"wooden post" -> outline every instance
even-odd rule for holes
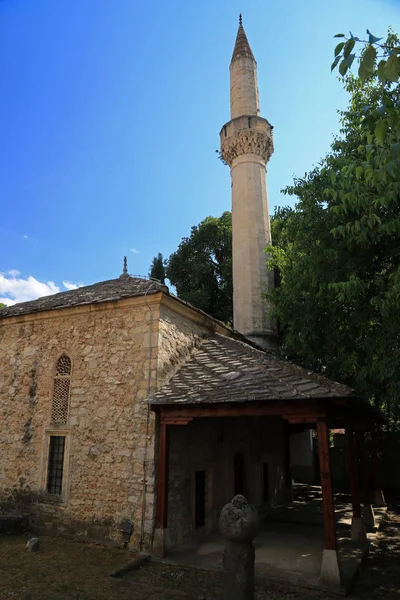
[[[380,463],[378,454],[377,449],[377,441],[376,430],[374,425],[371,430],[371,446],[372,462],[374,481],[374,504],[379,507],[386,506],[386,505],[382,490],[382,483],[381,478]]]
[[[365,441],[364,432],[360,432],[358,435],[358,444],[360,461],[361,479],[362,483],[363,503],[366,504],[370,503],[370,496],[368,468],[367,454],[366,449]]]
[[[361,514],[360,498],[358,478],[357,460],[354,439],[354,431],[350,428],[346,428],[347,440],[347,444],[349,463],[349,473],[352,503],[352,509],[353,513],[351,527],[351,537],[352,541],[366,541],[366,536],[365,529]]]
[[[360,463],[362,483],[363,493],[363,503],[364,507],[363,512],[363,522],[369,532],[376,527],[375,517],[372,505],[371,504],[371,497],[369,481],[369,476],[367,456],[364,432],[360,432],[358,439],[358,444],[360,455]]]
[[[330,463],[329,432],[326,419],[317,419],[317,426],[319,457],[321,480],[324,523],[325,545],[323,553],[320,573],[323,584],[332,588],[341,588],[341,577],[338,559],[333,492]]]
[[[318,445],[323,503],[325,542],[325,549],[336,550],[337,546],[336,532],[335,523],[334,504],[332,483],[330,463],[329,436],[329,432],[326,420],[317,420]]]
[[[167,525],[168,501],[168,434],[167,425],[164,423],[160,423],[159,436],[158,467],[157,501],[156,512],[156,527],[159,529],[166,529]]]
[[[285,420],[283,421],[284,435],[284,453],[285,475],[285,500],[290,503],[293,499],[292,479],[291,468],[290,441],[290,424]]]
[[[346,429],[348,450],[349,468],[350,487],[351,491],[352,503],[353,517],[357,518],[361,518],[361,511],[358,478],[356,455],[354,440],[354,433],[352,429]]]

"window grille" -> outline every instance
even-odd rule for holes
[[[71,361],[69,357],[65,354],[64,354],[58,359],[56,367],[56,375],[59,376],[70,376],[71,374]]]
[[[51,421],[55,424],[67,424],[68,418],[69,397],[70,391],[71,361],[67,355],[63,354],[58,360],[56,366],[56,374],[54,380],[53,399]]]
[[[62,491],[62,484],[64,460],[65,444],[65,436],[50,436],[50,445],[48,469],[47,491],[52,494],[60,495]]]

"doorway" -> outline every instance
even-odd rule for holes
[[[242,454],[238,452],[234,457],[234,495],[245,495],[245,471],[244,458]]]

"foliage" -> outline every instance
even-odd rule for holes
[[[183,238],[176,252],[172,253],[167,262],[166,273],[169,280],[176,288],[178,296],[214,317],[227,323],[232,322],[232,224],[231,213],[227,210],[218,218],[209,216],[198,225],[192,227],[190,236]]]
[[[0,309],[3,308],[7,307],[6,306],[4,303],[0,303]]]
[[[280,212],[280,239],[269,252],[272,266],[280,268],[281,286],[270,294],[283,334],[283,347],[287,355],[307,366],[349,384],[396,418],[400,411],[398,400],[400,396],[400,111],[398,103],[399,85],[382,79],[375,75],[366,82],[351,76],[345,80],[345,87],[351,96],[348,109],[342,113],[341,135],[334,140],[330,152],[319,166],[302,178],[296,178],[293,185],[285,190],[287,194],[298,198],[297,207]],[[398,41],[390,35],[384,47],[385,56],[389,56],[388,46]]]
[[[391,82],[398,82],[400,75],[400,46],[399,41],[394,35],[390,33],[387,39],[383,44],[379,42],[384,38],[379,38],[375,36],[367,29],[368,40],[361,40],[350,32],[350,37],[346,38],[345,34],[340,33],[333,36],[336,38],[344,38],[336,46],[334,52],[335,58],[331,66],[332,72],[339,63],[339,72],[343,77],[351,67],[357,55],[352,52],[357,43],[363,45],[359,58],[359,64],[358,75],[362,83],[376,74],[382,83]],[[381,56],[377,52],[382,52]]]
[[[166,261],[163,258],[163,256],[160,252],[156,257],[154,257],[150,267],[149,276],[152,279],[159,281],[163,284],[165,284],[166,273],[165,272],[165,265]]]

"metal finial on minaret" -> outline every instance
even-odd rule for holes
[[[242,13],[240,13],[239,16],[239,26],[242,26]]]
[[[123,263],[123,270],[122,275],[128,275],[127,264],[127,258],[128,257],[124,256]]]

